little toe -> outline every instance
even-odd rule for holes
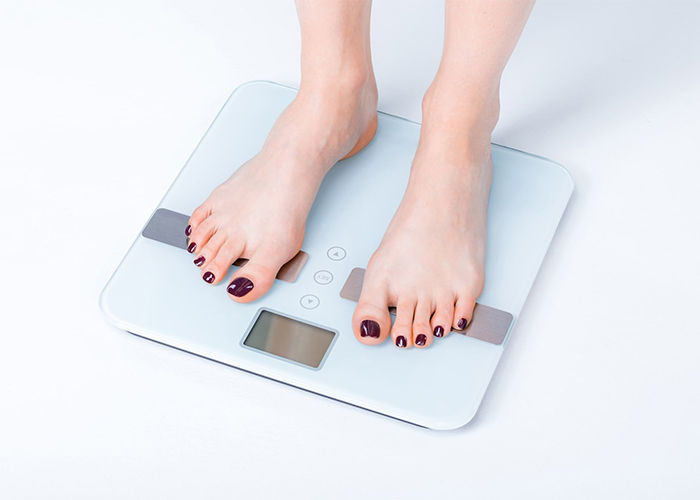
[[[465,294],[458,297],[455,305],[453,323],[453,328],[459,331],[464,330],[471,322],[476,299],[470,295]]]
[[[413,346],[413,338],[412,329],[416,304],[415,300],[404,299],[399,301],[396,310],[396,317],[391,332],[392,338],[396,347],[407,348]]]
[[[428,347],[433,342],[433,334],[430,325],[430,318],[433,311],[432,304],[430,300],[423,299],[418,301],[413,322],[413,340],[415,345],[420,348]]]
[[[201,270],[202,279],[207,283],[215,285],[222,281],[226,276],[232,264],[240,256],[243,246],[239,241],[222,238],[224,241],[219,242],[219,237],[215,236],[205,247],[199,257],[195,261],[195,265],[199,258],[204,258],[205,262]],[[211,251],[211,256],[205,253]]]
[[[438,301],[436,308],[431,320],[431,324],[433,336],[438,338],[442,338],[448,335],[452,327],[454,315],[454,301],[452,300],[443,299]]]
[[[272,252],[262,251],[254,253],[246,264],[234,274],[227,290],[229,297],[235,301],[242,303],[249,303],[263,296],[273,285],[277,274],[282,265],[286,263],[287,259],[281,259]]]
[[[376,345],[382,343],[389,335],[391,328],[391,317],[389,311],[386,297],[384,293],[373,293],[363,290],[360,298],[354,312],[352,320],[353,331],[357,339],[361,342],[368,345]]]

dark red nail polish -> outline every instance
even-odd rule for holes
[[[434,336],[439,337],[443,337],[444,333],[444,328],[441,326],[436,326],[434,330]]]
[[[461,318],[458,323],[458,327],[461,331],[462,330],[467,326],[467,319],[465,318]]]
[[[416,345],[420,346],[424,346],[426,343],[427,339],[426,335],[423,334],[419,334],[416,338],[416,342],[415,340]]]
[[[185,228],[185,232],[186,236],[190,236],[192,232],[192,228],[191,225],[189,225]]]
[[[360,327],[360,335],[363,337],[379,338],[380,334],[380,327],[378,323],[372,320],[362,320]]]
[[[236,297],[241,297],[249,293],[254,287],[254,283],[247,278],[243,277],[239,277],[232,281],[227,288],[227,292],[232,295]]]
[[[402,348],[406,347],[407,343],[407,341],[405,337],[403,336],[398,336],[396,339],[396,345],[401,348]]]
[[[207,271],[203,276],[203,280],[208,283],[211,284],[215,279],[215,275],[211,272]]]
[[[203,256],[199,256],[194,260],[194,264],[198,267],[201,267],[205,261],[205,259]]]
[[[197,247],[196,243],[192,242],[193,243],[190,243],[187,249],[188,252],[190,253],[194,253]]]

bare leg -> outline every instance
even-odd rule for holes
[[[213,191],[209,198],[194,211],[189,223],[190,251],[197,254],[194,263],[200,267],[203,280],[211,285],[220,282],[236,259],[245,258],[250,261],[235,273],[227,289],[230,297],[237,302],[252,302],[269,290],[280,267],[293,257],[301,248],[307,216],[323,177],[336,162],[361,150],[373,138],[377,124],[377,93],[369,50],[369,27],[371,0],[342,0],[324,1],[298,0],[296,4],[301,28],[302,46],[301,66],[302,76],[298,95],[279,117],[258,154],[243,165],[225,182]]]
[[[366,272],[361,296],[353,318],[353,329],[359,341],[372,345],[380,343],[390,335],[398,347],[428,347],[435,337],[446,336],[451,328],[464,329],[471,319],[475,301],[483,291],[487,204],[492,172],[490,148],[491,134],[499,117],[499,86],[502,72],[515,46],[533,6],[535,0],[447,0],[444,52],[438,72],[423,100],[423,122],[418,148],[413,162],[408,186],[403,199],[379,247],[371,259]],[[396,306],[397,314],[393,329],[387,306]]]

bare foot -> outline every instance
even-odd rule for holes
[[[189,253],[196,253],[195,264],[200,267],[203,281],[215,285],[224,278],[233,262],[240,258],[250,259],[248,263],[234,274],[227,290],[233,300],[244,303],[256,300],[270,289],[281,266],[297,254],[303,242],[306,219],[322,180],[329,169],[339,160],[355,154],[370,142],[377,128],[377,92],[373,74],[359,79],[350,79],[329,85],[319,85],[317,79],[307,86],[303,84],[297,96],[278,118],[259,153],[243,165],[225,182],[215,189],[206,201],[193,212],[186,232],[190,237]]]
[[[353,317],[353,330],[359,341],[372,346],[383,342],[390,334],[395,345],[403,348],[415,345],[422,348],[431,345],[435,337],[445,337],[452,328],[463,330],[470,321],[476,300],[483,290],[487,207],[492,171],[490,136],[498,118],[499,107],[497,95],[486,102],[455,95],[448,86],[436,81],[427,92],[423,104],[423,125],[406,192],[378,248],[371,258],[366,271],[361,295]],[[389,306],[396,307],[396,318],[392,328]]]

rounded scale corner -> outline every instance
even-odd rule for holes
[[[568,181],[569,185],[569,193],[572,193],[575,187],[575,182],[573,176],[569,170],[561,164],[550,159],[543,157],[539,157],[551,163],[554,166],[559,168],[565,175]]]
[[[570,171],[560,163],[554,161],[549,158],[520,150],[518,149],[493,143],[491,144],[497,146],[500,148],[524,154],[528,156],[533,157],[548,163],[557,169],[564,174],[568,182],[569,186],[569,195],[574,191],[575,183],[573,177]]]
[[[546,162],[563,174],[568,184],[568,196],[572,195],[575,185],[575,183],[572,175],[570,171],[565,167],[563,165],[548,158],[537,155],[532,155]]]
[[[436,431],[449,431],[458,429],[467,425],[475,417],[479,407],[479,403],[472,405],[461,412],[455,412],[449,415],[444,414],[438,415],[424,415],[422,419],[414,418],[406,418],[405,420],[412,422],[422,427]]]
[[[255,79],[257,80],[252,80],[242,83],[235,88],[228,97],[227,102],[236,95],[239,91],[244,89],[250,86],[258,86],[262,84],[270,85],[289,89],[297,91],[298,89],[294,87],[276,82],[268,80],[260,79]]]
[[[428,424],[424,426],[435,431],[450,431],[459,429],[465,426],[473,419],[476,414],[476,409],[472,409],[466,416],[460,415],[452,419],[448,419],[437,421],[433,421]]]
[[[101,312],[106,321],[114,326],[118,326],[118,321],[111,310],[109,306],[109,301],[110,283],[108,283],[102,291],[99,296],[98,300],[98,304]]]

